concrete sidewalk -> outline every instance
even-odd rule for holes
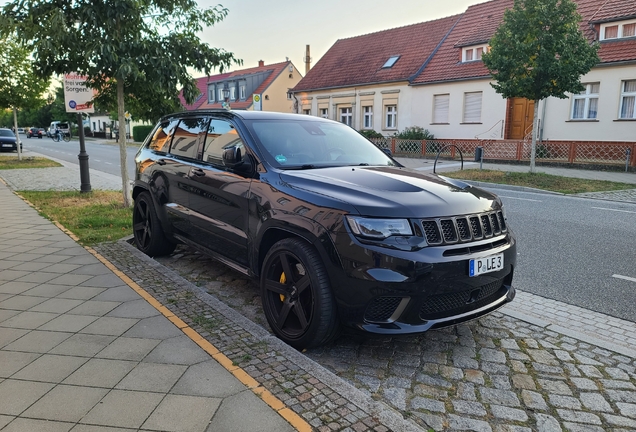
[[[3,222],[0,232],[0,430],[7,432],[25,431],[84,432],[144,430],[163,431],[293,431],[307,424],[292,415],[296,428],[283,418],[281,407],[276,410],[266,403],[283,405],[206,342],[182,321],[165,311],[142,290],[135,290],[99,259],[73,240],[0,183],[0,218]]]

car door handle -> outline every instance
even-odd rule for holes
[[[198,168],[193,168],[192,170],[192,174],[196,176],[205,176],[205,172],[202,169]]]
[[[164,159],[160,159],[155,162],[159,165],[166,165],[166,161]]]

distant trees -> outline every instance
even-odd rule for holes
[[[14,32],[0,33],[0,109],[11,109],[13,116],[13,125],[17,133],[17,110],[32,107],[44,103],[43,95],[49,84],[48,80],[37,76],[31,67],[30,50],[24,42]],[[21,159],[21,150],[18,144],[18,158]]]
[[[530,171],[535,172],[536,141],[539,101],[548,97],[567,98],[567,93],[578,93],[584,89],[579,79],[599,62],[598,45],[591,45],[582,33],[579,26],[581,18],[576,9],[576,4],[570,0],[515,0],[512,9],[506,10],[503,21],[490,41],[490,52],[483,54],[482,60],[496,83],[491,86],[505,98],[520,97],[535,101]]]

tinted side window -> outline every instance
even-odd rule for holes
[[[203,156],[203,161],[219,165],[222,165],[222,156],[225,149],[235,145],[241,148],[243,158],[245,153],[243,142],[232,124],[224,120],[212,119],[210,123],[205,141]]]
[[[167,121],[161,124],[154,134],[148,146],[152,150],[159,152],[167,152],[169,148],[170,139],[178,122],[178,119],[170,121]]]
[[[207,129],[207,118],[203,117],[195,118],[182,119],[175,130],[170,151],[170,153],[176,156],[194,159],[197,157],[198,153],[199,144]]]

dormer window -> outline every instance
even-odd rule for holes
[[[617,22],[607,23],[601,25],[600,40],[608,40],[632,37],[636,37],[636,19]]]
[[[483,53],[488,51],[488,46],[485,44],[483,45],[466,47],[462,48],[462,62],[481,61]]]
[[[214,103],[215,99],[215,89],[213,85],[208,87],[208,103]]]
[[[397,55],[395,56],[391,56],[385,63],[382,67],[383,68],[391,68],[397,61],[400,57],[401,56]]]

